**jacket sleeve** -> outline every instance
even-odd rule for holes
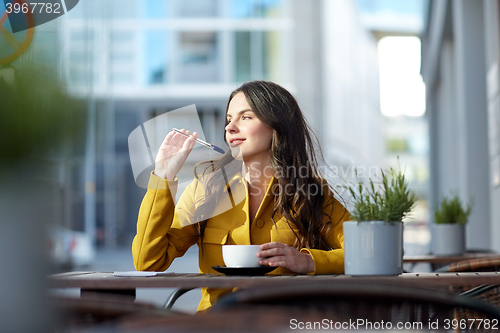
[[[327,235],[323,236],[332,249],[328,251],[315,249],[301,249],[301,252],[310,254],[315,264],[315,271],[309,274],[344,274],[344,250],[343,227],[343,222],[350,219],[350,215],[348,211],[331,193],[329,198],[325,199],[325,205],[324,212],[328,214],[331,220],[332,227]]]
[[[187,187],[175,206],[175,200],[177,181],[168,181],[152,174],[150,178],[147,191],[140,207],[137,225],[137,233],[133,240],[132,251],[135,268],[139,271],[163,271],[167,269],[175,258],[183,255],[191,246],[197,242],[198,237],[195,229],[191,223],[194,211],[194,192],[192,188],[194,182]]]

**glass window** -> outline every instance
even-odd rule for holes
[[[70,58],[73,65],[85,65],[91,63],[96,63],[99,59],[98,55],[90,50],[86,49],[79,48],[75,48],[70,51]]]
[[[218,35],[214,32],[184,32],[180,34],[180,59],[178,77],[179,82],[215,82],[219,81],[218,54]]]
[[[112,31],[110,35],[110,42],[113,44],[123,44],[128,43],[133,41],[134,33],[134,31]]]
[[[137,0],[108,0],[110,3],[111,12],[110,10],[110,16],[115,19],[130,19],[137,18],[138,8]]]
[[[182,0],[177,0],[176,4],[178,16],[183,17],[214,17],[218,15],[219,9],[219,0],[188,0],[190,1]]]
[[[120,71],[116,71],[118,72],[111,72],[110,75],[110,80],[112,84],[117,85],[128,85],[133,84],[134,76],[132,72]]]
[[[134,50],[134,43],[135,32],[126,30],[124,31],[112,31],[110,34],[110,61],[113,63],[118,62],[122,63],[129,62],[133,62],[135,53]]]
[[[420,134],[415,134],[409,137],[409,146],[410,150],[413,154],[420,155],[424,155],[428,154],[429,150],[429,146],[428,137],[425,132]]]
[[[252,76],[251,59],[251,36],[250,32],[246,31],[236,31],[235,34],[235,78],[237,82],[242,82],[251,80]]]
[[[71,42],[75,43],[78,42],[92,42],[94,39],[94,31],[92,30],[74,30],[72,31],[71,32]]]
[[[97,86],[100,82],[100,73],[98,73],[95,69],[92,73],[90,70],[86,70],[81,68],[70,68],[69,75],[69,79],[72,84],[79,86],[84,86],[88,85],[91,81],[93,78],[93,84]]]
[[[87,7],[89,2],[83,2],[83,1],[80,3],[68,12],[65,15],[64,19],[66,20],[77,19],[81,19],[86,17],[85,13],[86,14],[88,7]]]
[[[68,12],[64,15],[64,19],[83,19],[96,18],[96,13],[102,12],[102,0],[87,0],[83,1],[79,1],[76,6],[75,6]]]
[[[134,58],[132,52],[115,51],[111,51],[111,54],[110,59],[112,63],[129,63],[133,62]]]
[[[57,68],[61,54],[59,51],[59,45],[57,42],[57,35],[52,32],[38,31],[36,39],[34,46],[36,45],[37,54],[36,58],[32,59],[35,62],[43,66],[53,66],[53,68]]]
[[[81,85],[85,84],[88,80],[88,76],[86,75],[85,71],[75,69],[71,69],[70,72],[70,82],[76,85]]]
[[[231,0],[230,17],[244,18],[265,17],[278,17],[282,15],[283,7],[283,0]]]
[[[167,40],[168,34],[164,31],[146,31],[144,37],[145,44],[143,62],[143,69],[144,76],[142,80],[145,85],[165,83],[167,78],[166,71],[169,60],[167,54]]]
[[[265,80],[279,81],[280,77],[282,63],[280,60],[281,57],[280,54],[282,48],[280,46],[280,33],[275,31],[269,31],[263,33],[262,40],[262,75]]]
[[[167,2],[169,2],[169,0],[144,0],[144,16],[147,18],[164,18],[168,16],[168,6]]]
[[[425,7],[425,0],[409,0],[411,1],[389,0],[376,1],[370,0],[356,0],[357,5],[361,10],[362,12],[377,13],[383,13],[389,11],[395,12],[399,14],[414,14],[421,15]]]
[[[280,33],[272,31],[259,32],[239,31],[234,34],[235,56],[235,81],[242,82],[254,79],[279,80],[281,71],[280,52]]]

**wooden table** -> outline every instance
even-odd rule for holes
[[[375,293],[371,298],[377,300],[374,307],[380,306],[382,310],[371,313],[374,317],[369,317],[363,312],[363,318],[376,318],[395,321],[399,316],[403,316],[403,322],[414,322],[413,317],[414,309],[409,312],[406,302],[410,299],[403,293],[408,291],[412,294],[437,296],[445,291],[449,291],[450,286],[475,286],[485,284],[500,284],[500,272],[470,273],[405,273],[398,276],[377,276],[355,277],[343,275],[252,276],[225,276],[221,274],[163,273],[150,277],[116,277],[110,272],[71,272],[48,276],[48,288],[81,288],[83,301],[88,290],[101,292],[124,293],[131,290],[135,293],[135,288],[193,288],[200,287],[223,288],[248,288],[249,293],[254,290],[287,289],[291,292],[304,290],[308,292],[312,286],[323,293],[327,289],[336,289],[340,292],[351,290],[358,294],[354,301],[370,302],[370,294],[385,286],[383,296],[389,290],[399,298],[392,303],[381,303]],[[221,312],[215,312],[209,316],[200,316],[195,320],[190,317],[163,316],[159,318],[155,315],[150,319],[146,316],[123,316],[120,325],[128,325],[141,332],[141,326],[146,329],[155,328],[162,332],[167,326],[179,332],[204,331],[208,327],[227,331],[229,326],[234,331],[260,331],[273,329],[274,331],[289,330],[291,317],[311,321],[319,321],[325,318],[342,320],[332,315],[327,317],[322,313],[315,315],[311,312],[293,308],[284,310],[278,307],[271,314],[269,308],[256,306],[248,310],[238,312],[238,309],[230,308],[231,315]],[[386,317],[388,307],[397,313],[398,317]],[[425,307],[419,308],[425,316],[430,316]],[[116,331],[122,331],[123,327],[119,326]],[[428,320],[422,317],[427,326]],[[359,308],[365,309],[365,304]],[[403,302],[397,301],[402,298]]]
[[[410,263],[415,264],[419,263],[442,264],[448,264],[456,262],[474,259],[488,258],[493,257],[499,257],[499,254],[487,253],[466,253],[461,255],[445,256],[428,255],[412,256],[406,256],[402,259],[404,263]]]
[[[305,275],[275,276],[271,275],[261,276],[227,276],[219,274],[173,273],[160,273],[156,276],[150,277],[116,277],[110,272],[70,272],[48,276],[48,288],[74,288],[100,290],[127,290],[139,288],[195,288],[199,287],[220,288],[248,288],[260,286],[285,285],[298,285],[307,283],[322,284],[342,283],[367,284],[375,280],[381,283],[423,286],[441,288],[447,286],[473,286],[485,284],[500,284],[500,272],[462,273],[404,273],[398,276],[361,276],[355,277],[344,275]]]

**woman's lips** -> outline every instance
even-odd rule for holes
[[[234,139],[230,140],[230,145],[231,147],[235,147],[239,145],[245,141],[245,139]]]

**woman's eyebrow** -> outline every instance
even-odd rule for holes
[[[254,112],[250,109],[245,109],[240,111],[239,110],[238,115],[241,115],[246,112]],[[233,117],[229,114],[227,114],[226,118],[230,118]]]

